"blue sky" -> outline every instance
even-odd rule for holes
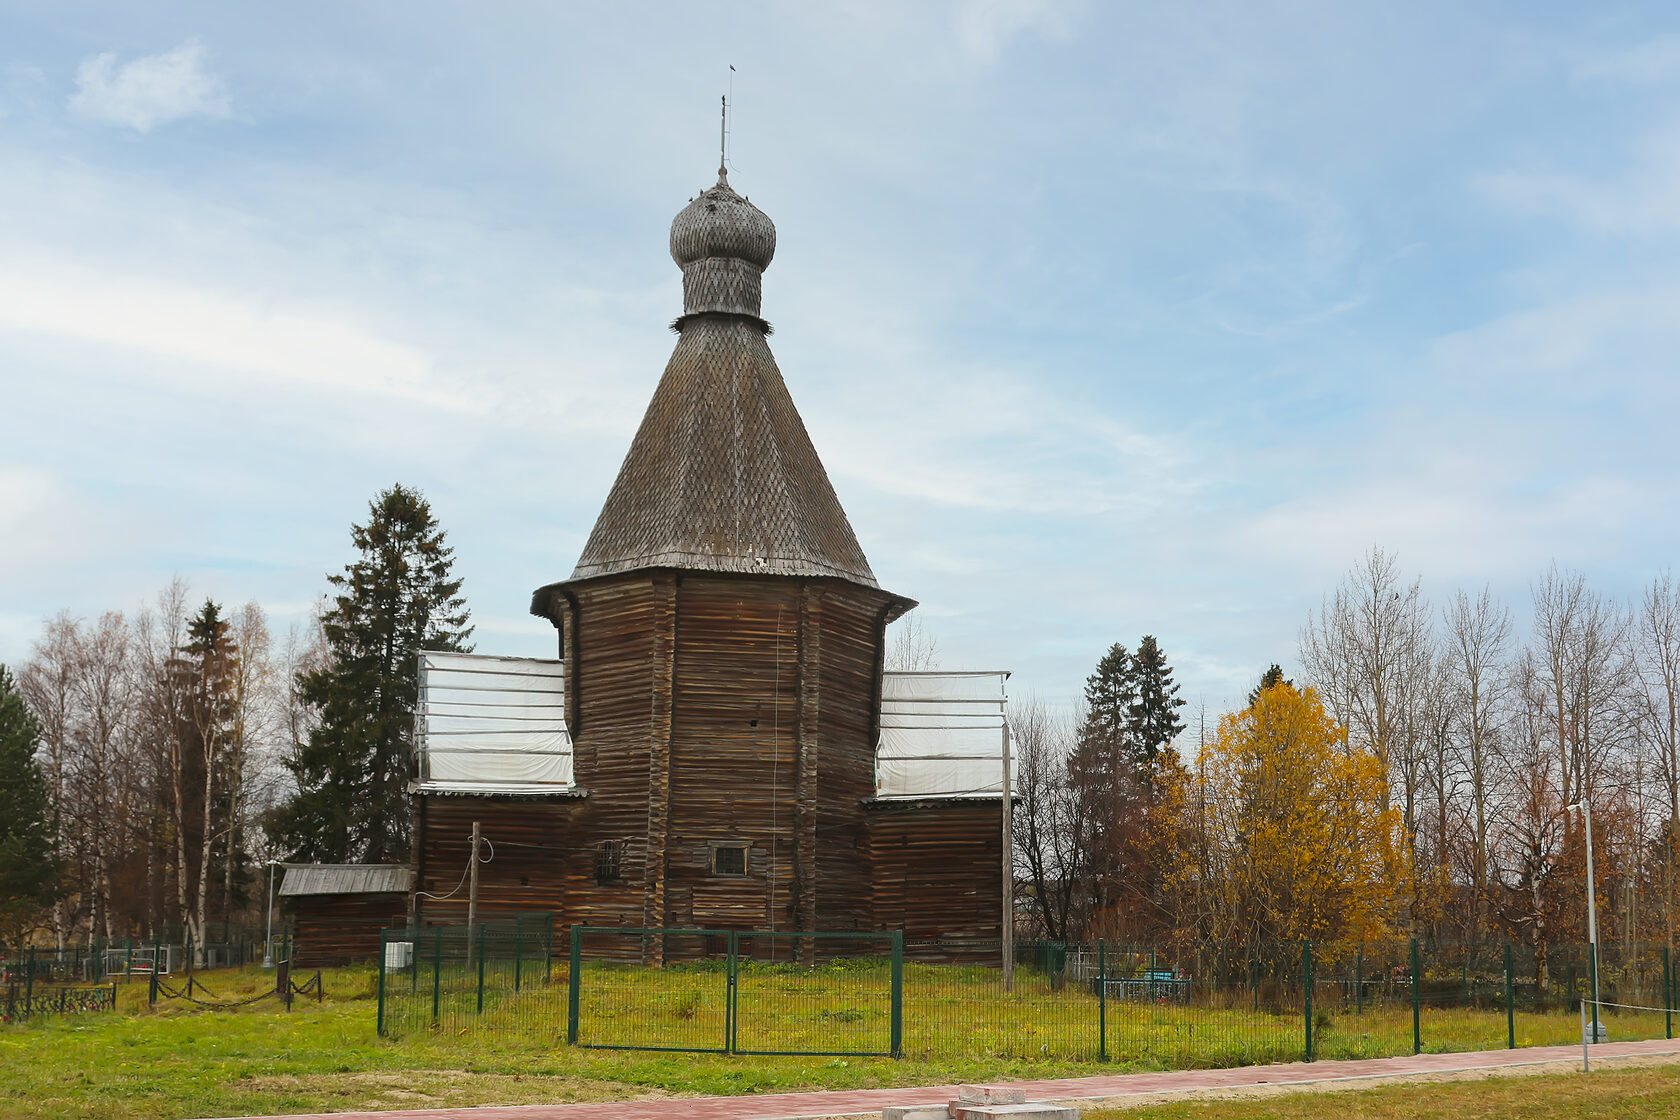
[[[423,488],[456,545],[482,652],[550,654],[553,632],[524,613],[531,588],[568,575],[670,350],[681,280],[665,249],[670,218],[714,173],[718,95],[736,66],[732,181],[777,221],[780,245],[764,289],[774,351],[882,585],[919,600],[946,667],[1012,667],[1016,688],[1069,699],[1109,642],[1157,634],[1192,699],[1234,700],[1273,659],[1290,664],[1304,616],[1367,547],[1382,544],[1436,596],[1488,583],[1523,613],[1529,582],[1554,560],[1627,597],[1676,556],[1674,423],[1680,356],[1680,13],[1662,4],[835,2],[824,4],[0,5],[0,661],[23,659],[45,615],[133,608],[175,574],[220,600],[258,599],[284,631],[349,558],[348,526],[395,480]]]

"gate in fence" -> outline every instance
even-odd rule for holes
[[[569,1043],[590,1048],[770,1055],[903,1056],[902,1004],[903,942],[901,933],[693,930],[574,926],[571,930],[568,975],[567,1036]],[[643,962],[664,965],[649,970]]]

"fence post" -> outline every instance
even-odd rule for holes
[[[1504,948],[1505,990],[1505,998],[1507,1018],[1508,1049],[1515,1049],[1514,1014],[1514,996],[1512,950],[1508,940]]]
[[[1105,940],[1099,937],[1098,950],[1099,1039],[1099,1060],[1105,1062],[1109,1059],[1106,1044],[1106,993],[1107,985]]]
[[[1674,999],[1670,949],[1665,946],[1662,951],[1663,959],[1664,981],[1663,986],[1665,1014],[1665,1034],[1668,1039],[1673,1039],[1673,1024],[1672,1020]]]
[[[1412,1000],[1414,1047],[1414,1054],[1421,1053],[1420,990],[1420,971],[1417,939],[1413,937],[1410,942],[1410,953]]]
[[[1363,998],[1362,945],[1356,951],[1356,973],[1355,977],[1356,997],[1356,1014],[1362,1014]]]
[[[376,1033],[378,1037],[385,1037],[386,982],[387,965],[387,931],[381,929],[378,962]]]
[[[1253,1002],[1254,1010],[1258,1013],[1260,1005],[1259,985],[1259,963],[1257,958],[1251,956],[1251,986],[1253,993]]]
[[[439,1018],[441,994],[441,959],[442,925],[434,926],[434,978],[432,998],[432,1019],[435,1024]]]
[[[570,944],[568,986],[568,1017],[567,1038],[568,1044],[577,1045],[579,1032],[582,927],[574,923],[570,928]]]
[[[522,916],[516,916],[515,957],[513,979],[513,989],[516,994],[521,990],[522,925]]]
[[[476,1013],[482,1015],[484,1000],[485,972],[486,924],[480,923],[478,930],[477,963],[477,1004]]]
[[[25,1015],[32,1013],[32,998],[35,967],[35,949],[31,947],[26,950],[26,974]]]
[[[163,955],[161,941],[154,938],[154,954],[149,985],[148,1001],[149,1005],[155,1005],[157,1000],[160,971],[163,965]]]
[[[903,1058],[903,933],[901,929],[893,931],[891,973],[890,1048],[892,1058]]]
[[[736,1049],[736,1019],[738,992],[738,973],[739,963],[737,934],[732,931],[728,933],[726,955],[726,1002],[725,1037],[724,1048],[726,1053],[734,1053]],[[799,960],[802,939],[796,939],[794,947],[794,959]]]
[[[1305,1034],[1305,1061],[1313,1061],[1313,1020],[1312,997],[1312,964],[1310,938],[1302,941],[1302,956]]]

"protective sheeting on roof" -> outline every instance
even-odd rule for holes
[[[565,719],[563,662],[552,660],[424,651],[421,656],[420,693],[417,712],[420,777],[413,788],[424,793],[537,794],[570,792],[574,788],[573,745]]]
[[[408,867],[385,865],[316,865],[287,865],[278,893],[283,897],[296,896],[357,894],[406,894],[412,886],[412,872]]]
[[[1002,786],[1007,672],[886,672],[883,676],[880,738],[876,755],[876,797],[882,799],[912,799],[1002,796]]]

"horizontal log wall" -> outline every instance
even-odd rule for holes
[[[879,928],[869,901],[871,887],[868,828],[863,802],[874,794],[874,727],[877,708],[875,676],[880,663],[884,636],[884,596],[838,581],[825,588],[822,616],[824,628],[822,640],[819,780],[816,787],[815,863],[817,928],[825,930],[870,930]]]
[[[400,921],[409,903],[405,894],[365,894],[293,896],[285,905],[292,915],[294,946],[292,952],[294,969],[331,967],[378,960],[381,931]]]
[[[999,939],[1002,931],[1002,850],[1000,801],[929,802],[874,806],[869,813],[875,923],[881,929],[902,929],[906,939]]]

